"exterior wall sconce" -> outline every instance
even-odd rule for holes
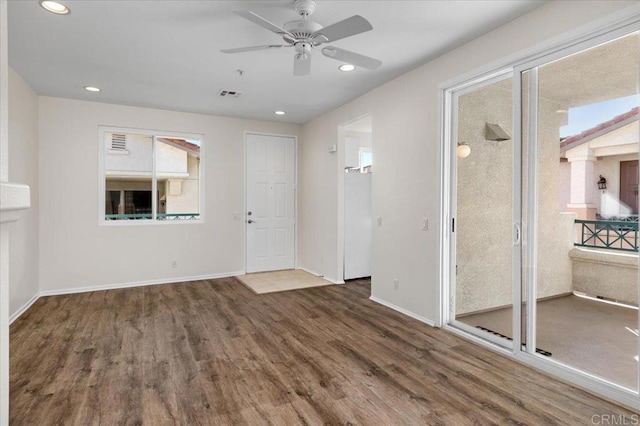
[[[459,142],[457,145],[457,156],[460,158],[465,158],[469,156],[471,152],[471,149],[467,142]]]
[[[485,123],[485,136],[486,140],[495,141],[503,141],[510,140],[511,136],[500,126],[497,124]]]
[[[602,175],[598,176],[600,177],[599,181],[597,182],[598,186],[598,189],[603,190],[607,189],[606,180]]]

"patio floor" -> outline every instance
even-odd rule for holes
[[[550,352],[553,359],[601,377],[631,389],[637,390],[638,364],[638,312],[636,308],[626,307],[601,301],[571,295],[538,302],[537,312],[537,348]],[[512,308],[506,308],[493,311],[459,317],[458,320],[473,327],[480,326],[510,337]]]

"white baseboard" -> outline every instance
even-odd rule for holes
[[[39,296],[47,296],[71,294],[96,291],[100,291],[114,289],[130,288],[137,287],[164,284],[178,283],[211,279],[232,277],[245,274],[244,270],[236,272],[232,272],[199,276],[170,278],[144,281],[94,286],[75,288],[53,290],[41,291]]]
[[[34,295],[21,307],[9,317],[9,324],[11,324],[16,320],[25,312],[39,299],[40,295],[41,294],[37,293]]]
[[[376,297],[372,296],[371,295],[370,300],[371,300],[382,305],[401,313],[419,321],[431,326],[432,327],[436,327],[436,322],[429,319],[409,311],[405,309],[392,304]]]
[[[306,272],[313,275],[324,278],[326,280],[334,284],[345,284],[345,282],[343,281],[338,281],[329,277],[324,276],[321,274],[303,267],[298,267],[295,269],[298,269]]]

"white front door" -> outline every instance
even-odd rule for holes
[[[246,272],[255,272],[288,269],[293,269],[295,265],[294,255],[295,249],[295,139],[291,137],[272,136],[253,134],[247,134],[246,141],[246,253]]]

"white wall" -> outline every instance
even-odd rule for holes
[[[31,208],[22,214],[20,220],[10,225],[10,249],[9,253],[10,287],[10,315],[13,315],[38,293],[38,269],[39,257],[38,246],[39,240],[38,223],[39,219],[38,196],[38,182],[39,178],[38,165],[38,97],[34,90],[16,73],[10,69],[9,74],[9,150],[11,154],[9,160],[9,181],[24,183],[30,186],[31,196]]]
[[[7,226],[0,224],[0,424],[8,424],[9,412],[9,231]],[[8,89],[9,85],[8,76],[8,37],[7,0],[0,0],[0,182],[8,182],[8,153],[9,149],[8,134]]]
[[[106,285],[207,276],[240,272],[244,270],[244,222],[233,218],[234,213],[242,213],[244,200],[244,131],[298,135],[301,126],[105,104],[40,96],[40,289],[43,293]],[[204,199],[206,216],[203,223],[120,226],[98,226],[98,158],[98,125],[115,126],[203,134],[203,165],[205,181]],[[175,258],[178,268],[171,268],[171,262]]]
[[[304,125],[300,150],[299,265],[331,277],[339,276],[340,237],[338,237],[339,207],[338,190],[339,158],[327,152],[328,145],[340,144],[337,127],[371,112],[374,124],[375,170],[373,178],[373,215],[383,217],[382,227],[374,227],[372,296],[425,318],[437,321],[439,317],[439,121],[438,86],[443,82],[535,45],[627,6],[637,5],[632,1],[574,1],[570,2],[551,2],[514,21],[432,61]],[[429,218],[429,231],[422,231],[423,218]],[[399,278],[399,290],[393,290],[393,278]]]

